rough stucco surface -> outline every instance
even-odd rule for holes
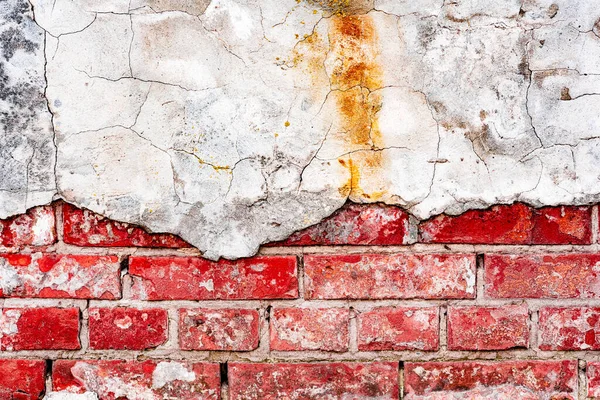
[[[70,202],[116,219],[180,235],[212,258],[235,258],[254,254],[261,243],[281,239],[328,216],[347,201],[398,204],[420,218],[520,200],[535,205],[591,202],[600,199],[600,11],[595,0],[424,0],[419,2],[399,0],[244,0],[31,0],[8,0],[0,3],[1,29],[0,110],[0,218],[49,201],[54,193]]]

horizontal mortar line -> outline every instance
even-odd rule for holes
[[[425,307],[454,306],[499,307],[523,303],[529,305],[533,309],[541,307],[600,307],[600,299],[520,298],[506,299],[476,298],[472,299],[358,299],[349,300],[327,299],[251,300],[160,300],[155,301],[122,299],[118,300],[90,300],[89,308],[135,307],[144,309],[155,308],[173,309],[178,308],[198,308],[221,309],[231,308],[238,309],[263,309],[269,306],[276,307],[321,308],[352,307],[360,311],[364,308],[379,307]],[[8,298],[1,300],[5,308],[50,307],[78,307],[82,309],[87,308],[87,300],[69,299]]]
[[[15,359],[94,360],[129,360],[133,361],[150,359],[180,361],[215,362],[330,362],[384,362],[388,361],[395,362],[401,361],[410,362],[473,362],[482,361],[501,362],[524,361],[549,361],[582,360],[589,362],[600,362],[600,354],[596,352],[577,351],[569,352],[564,351],[554,352],[528,350],[484,351],[469,351],[424,352],[416,350],[398,351],[332,353],[315,351],[299,351],[287,352],[275,351],[267,352],[203,351],[185,351],[174,349],[159,349],[146,351],[114,350],[64,351],[52,350],[38,350],[7,352],[0,352],[0,360]]]
[[[516,245],[494,244],[477,245],[465,244],[420,244],[393,246],[362,246],[346,245],[324,246],[288,247],[267,247],[261,248],[257,255],[270,255],[293,256],[319,254],[336,255],[342,255],[362,253],[378,253],[382,254],[399,253],[419,254],[436,253],[450,254],[455,253],[487,253],[534,254],[543,252],[556,253],[589,253],[600,252],[600,244],[576,245]],[[124,247],[81,247],[77,246],[59,247],[50,246],[46,248],[32,247],[16,248],[0,248],[0,253],[7,254],[28,254],[45,253],[64,255],[93,255],[102,256],[113,255],[117,256],[158,257],[202,257],[198,250],[192,249],[171,249]]]

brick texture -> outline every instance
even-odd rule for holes
[[[505,305],[501,307],[480,307],[476,306],[452,307],[448,308],[448,348],[454,350],[502,350],[520,347],[528,347],[529,341],[528,310],[526,305]]]
[[[394,363],[325,363],[267,364],[233,363],[229,368],[229,391],[230,399],[257,399],[272,400],[285,398],[296,399],[397,399],[399,394],[397,375],[398,366]]]
[[[90,308],[89,313],[89,345],[91,349],[141,350],[156,347],[164,343],[167,339],[168,319],[166,310],[160,309],[137,309],[120,307],[114,308]]]
[[[172,248],[191,247],[186,242],[175,236],[170,234],[150,234],[141,228],[124,223],[109,220],[88,210],[79,209],[69,204],[65,203],[62,208],[63,216],[63,239],[65,243],[81,246],[92,247],[117,247],[124,246],[162,248]]]
[[[80,348],[79,337],[79,310],[75,308],[5,308],[1,310],[0,323],[0,331],[2,335],[0,342],[0,349],[4,351],[33,350],[75,350]]]
[[[196,308],[192,309],[179,309],[179,342],[182,350],[214,350],[247,351],[256,349],[259,344],[259,327],[260,321],[258,311],[249,309],[205,309]]]
[[[405,368],[405,399],[409,400],[422,399],[450,399],[454,398],[475,399],[577,399],[577,361],[509,361],[507,362],[444,362],[406,363]]]
[[[48,246],[52,244],[56,241],[56,226],[54,209],[51,207],[38,207],[30,210],[25,214],[16,216],[5,220],[0,220],[0,247],[13,247],[20,248],[26,246]]]
[[[535,209],[519,203],[511,206],[495,206],[490,209],[481,211],[477,210],[468,211],[459,216],[452,216],[441,215],[421,224],[420,229],[420,237],[423,242],[430,243],[501,244],[591,244],[591,207],[558,207]]]
[[[186,400],[199,399],[216,400],[220,398],[220,382],[219,365],[212,363],[193,363],[178,361],[142,361],[112,360],[104,361],[82,360],[59,360],[54,363],[52,374],[53,389],[58,392],[81,393],[91,390],[97,394],[100,399],[179,399]]]
[[[485,255],[485,283],[487,296],[495,298],[600,298],[600,254],[567,254],[555,255],[547,254],[543,255]]]
[[[402,254],[393,255],[375,254],[364,254],[362,255],[306,255],[304,261],[306,278],[305,285],[307,297],[313,299],[391,299],[422,298],[426,299],[447,298],[473,298],[475,294],[475,257],[467,255],[424,255]]]
[[[540,343],[539,347],[543,350],[600,350],[600,308],[579,307],[569,308],[546,307],[539,310]]]
[[[39,399],[45,390],[45,382],[46,362],[42,360],[3,359],[0,359],[0,399],[5,400],[32,400]]]
[[[400,245],[410,243],[411,237],[409,218],[408,214],[397,207],[378,205],[369,206],[356,204],[350,204],[335,212],[332,216],[320,223],[304,230],[293,234],[286,240],[279,244],[288,246],[341,245]]]
[[[371,399],[441,400],[476,399],[555,400],[600,398],[600,305],[600,248],[596,205],[535,208],[519,203],[419,221],[400,208],[379,204],[348,204],[327,219],[278,243],[269,244],[256,256],[238,260],[207,261],[181,239],[167,234],[152,234],[139,227],[117,222],[59,201],[0,222],[0,400],[151,399],[267,400],[272,399],[322,400]]]
[[[348,350],[349,336],[349,310],[345,308],[313,309],[308,308],[276,308],[272,311],[270,331],[270,350],[294,351],[307,350],[318,350],[342,352]]]
[[[408,308],[382,307],[359,314],[358,319],[358,349],[364,351],[397,350],[414,350],[433,351],[439,348],[439,311],[438,307],[422,308]]]
[[[35,253],[33,254],[0,254],[0,297],[49,298],[102,299],[116,299],[121,297],[120,266],[118,256],[70,255],[64,255]]]
[[[265,299],[294,298],[298,296],[297,266],[295,257],[258,257],[236,261],[226,261],[212,262],[201,258],[153,257],[130,257],[129,271],[135,281],[132,288],[135,298],[145,300],[167,300],[182,299],[197,300],[220,299]]]

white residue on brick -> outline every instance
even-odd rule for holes
[[[159,389],[176,380],[188,382],[195,382],[196,376],[194,372],[189,370],[186,366],[178,362],[169,361],[171,362],[160,362],[156,367],[153,373],[152,380],[152,387],[155,389]]]

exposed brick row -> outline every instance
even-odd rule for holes
[[[511,205],[498,205],[485,210],[471,210],[458,216],[440,215],[420,223],[409,217],[408,213],[397,207],[382,205],[368,205],[348,204],[320,223],[294,234],[284,241],[270,245],[288,246],[373,245],[381,246],[392,245],[406,245],[414,242],[433,243],[538,245],[567,244],[590,244],[592,239],[592,207],[567,206],[535,208],[519,203]],[[179,248],[191,247],[186,242],[171,234],[152,234],[139,227],[111,220],[87,210],[80,209],[66,203],[61,206],[63,221],[62,237],[65,243],[86,247],[124,247]],[[48,246],[56,242],[55,218],[53,207],[37,207],[20,216],[0,221],[0,247]]]
[[[411,399],[484,398],[529,399],[576,399],[578,391],[576,360],[552,361],[529,360],[494,362],[406,362],[402,371],[397,362],[273,363],[229,363],[227,374],[229,399],[269,399],[292,398],[314,399],[331,398],[337,399],[358,398],[397,399],[401,389],[399,383],[400,374],[404,375],[404,399]],[[135,361],[117,360],[56,360],[49,371],[43,360],[0,360],[0,399],[38,399],[45,391],[45,374],[50,373],[54,393],[78,393],[95,392],[101,399],[116,398],[138,398],[219,399],[221,390],[220,365],[215,363],[160,360]],[[596,398],[600,393],[600,364],[590,361],[587,366],[587,396]]]

